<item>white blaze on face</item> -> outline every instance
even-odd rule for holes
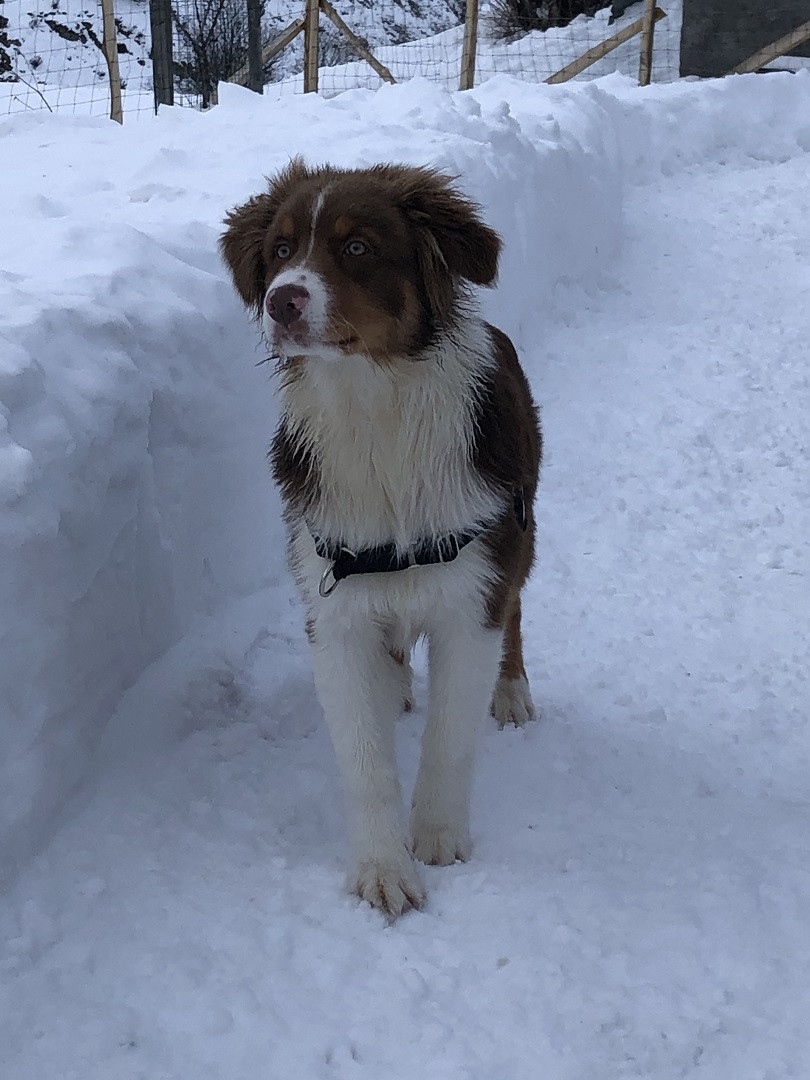
[[[326,338],[329,319],[330,290],[322,274],[312,269],[309,264],[315,245],[317,225],[330,187],[328,187],[319,192],[313,203],[310,215],[309,235],[306,249],[300,261],[280,271],[272,281],[265,295],[262,316],[263,331],[282,355],[304,355],[311,354],[324,355],[328,352],[341,355],[337,348],[323,350],[323,344]],[[286,329],[270,317],[267,307],[267,300],[271,293],[285,285],[295,285],[307,291],[308,298],[300,319]]]
[[[317,224],[331,184],[325,189],[318,193],[312,208],[310,223],[310,233],[308,249],[305,257],[305,261],[310,258],[314,247]]]

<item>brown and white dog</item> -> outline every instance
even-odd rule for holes
[[[342,774],[353,844],[352,891],[392,916],[422,904],[425,894],[414,860],[445,866],[470,854],[469,809],[476,731],[489,705],[499,724],[522,724],[534,713],[522,656],[520,592],[532,566],[535,526],[533,506],[541,454],[539,419],[511,340],[480,318],[470,286],[494,283],[501,240],[446,177],[426,168],[386,164],[367,169],[310,168],[297,158],[261,194],[229,213],[220,246],[240,296],[258,316],[279,363],[284,407],[270,455],[285,507],[291,567],[306,606],[316,685]],[[408,833],[395,762],[394,726],[410,695],[409,647],[422,634],[428,641],[430,702]]]

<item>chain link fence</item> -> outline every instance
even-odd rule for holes
[[[479,0],[446,0],[0,0],[0,111],[45,108],[109,115],[117,84],[123,116],[152,113],[158,103],[208,108],[216,103],[218,83],[231,80],[277,97],[312,90],[326,95],[424,76],[449,88],[467,88],[500,73],[535,81],[561,82],[620,72],[644,82],[673,80],[682,75],[716,76],[735,70],[791,69],[810,65],[810,0],[657,0],[546,0]]]

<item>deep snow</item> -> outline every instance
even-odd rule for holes
[[[7,867],[19,868],[0,904],[0,1075],[7,1078],[404,1078],[599,1080],[627,1077],[768,1080],[805,1076],[809,1056],[808,806],[808,414],[810,78],[801,74],[639,90],[619,79],[563,90],[495,79],[470,95],[450,95],[424,83],[277,106],[233,89],[209,116],[173,113],[124,131],[100,121],[29,115],[0,123],[18,167],[3,178],[0,313],[2,602],[0,806]],[[539,564],[527,597],[527,665],[543,718],[524,732],[486,732],[474,810],[475,855],[468,865],[428,871],[429,908],[392,926],[342,893],[344,837],[332,755],[318,718],[298,606],[285,570],[277,507],[262,460],[275,409],[256,337],[230,290],[214,249],[220,216],[293,151],[348,164],[403,156],[455,171],[508,242],[499,290],[486,296],[487,312],[516,337],[542,407],[548,451],[540,498]],[[414,775],[425,682],[419,674],[416,714],[402,721],[399,746],[406,776]]]

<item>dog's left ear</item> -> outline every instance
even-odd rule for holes
[[[480,207],[453,188],[451,178],[430,169],[414,167],[397,173],[395,181],[400,185],[399,204],[416,231],[418,256],[433,316],[442,322],[452,309],[456,296],[456,284],[459,278],[477,285],[490,286],[496,280],[501,244],[499,235],[482,220]]]
[[[481,220],[480,207],[454,189],[450,178],[428,170],[420,170],[422,182],[416,185],[408,201],[407,211],[410,218],[430,231],[450,272],[477,285],[492,286],[497,276],[499,257],[502,245],[499,235]]]

